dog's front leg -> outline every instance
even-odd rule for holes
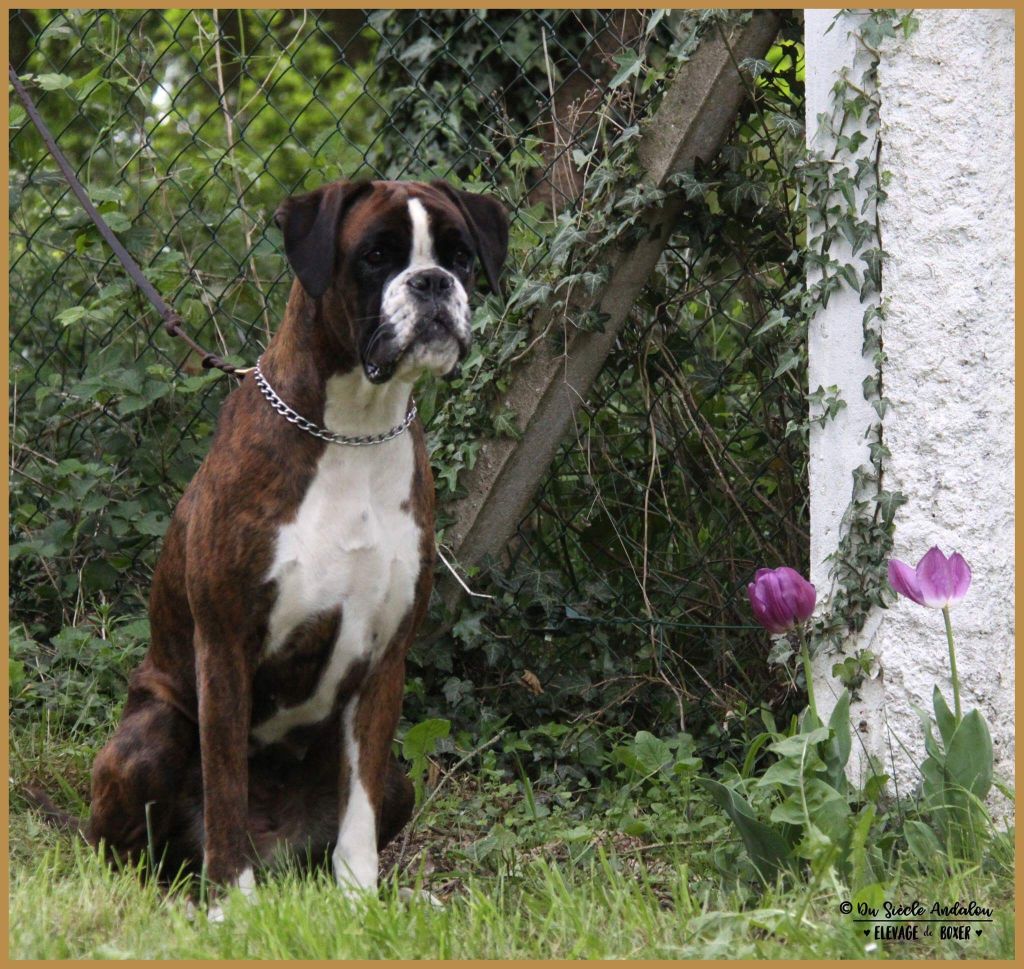
[[[384,658],[347,702],[342,718],[343,752],[339,790],[340,802],[338,841],[332,857],[334,873],[339,886],[347,890],[376,890],[378,878],[378,832],[392,741],[400,714],[404,680],[404,660],[400,655]]]
[[[251,712],[251,680],[243,644],[222,638],[218,641],[196,629],[196,664],[202,783],[203,787],[204,867],[206,876],[212,883],[222,886],[237,885],[247,892],[252,886],[252,871],[247,862],[248,776],[248,740]]]

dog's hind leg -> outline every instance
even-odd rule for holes
[[[389,762],[384,782],[383,798],[379,818],[377,834],[378,851],[382,850],[402,829],[411,819],[415,802],[414,789],[411,781],[392,755]]]
[[[198,747],[198,728],[179,708],[145,683],[148,672],[145,665],[134,675],[123,717],[115,733],[96,757],[92,773],[91,812],[85,835],[94,846],[104,845],[108,856],[132,864],[152,851],[157,855],[151,861],[158,863],[166,847],[167,834],[176,822],[176,813],[186,771]],[[180,856],[180,849],[170,853]]]
[[[219,622],[214,631],[196,626],[196,657],[203,810],[203,865],[208,879],[215,885],[249,887],[252,879],[248,825],[248,800],[249,792],[248,747],[251,716],[251,673],[244,643],[239,641],[245,634],[233,633],[226,622]]]

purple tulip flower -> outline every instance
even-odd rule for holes
[[[816,602],[816,591],[814,586],[793,569],[785,566],[774,569],[759,569],[746,589],[756,620],[771,633],[778,634],[787,632],[811,616]]]
[[[944,609],[956,604],[965,597],[971,582],[971,570],[964,558],[958,552],[947,558],[936,545],[926,553],[914,569],[902,561],[891,559],[888,566],[889,583],[895,591],[917,603],[931,608]]]

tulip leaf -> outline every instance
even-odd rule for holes
[[[965,715],[953,733],[947,747],[945,763],[945,775],[951,781],[982,800],[987,794],[992,784],[993,748],[990,733],[984,719],[978,710],[973,710]]]
[[[948,748],[951,739],[956,728],[956,721],[954,716],[936,684],[933,691],[933,705],[936,721],[944,745]]]
[[[852,747],[849,712],[850,696],[848,691],[844,689],[834,708],[829,721],[830,739],[825,749],[824,759],[829,769],[830,779],[837,788],[841,786],[846,765],[848,762]]]
[[[771,880],[780,870],[793,866],[793,856],[789,846],[777,829],[758,820],[748,802],[729,787],[708,778],[700,778],[697,782],[707,790],[718,805],[732,820],[742,839],[748,855],[759,875],[766,881]]]
[[[932,728],[933,721],[930,715],[916,705],[912,704],[914,710],[921,722],[924,738],[925,750],[929,757],[941,765],[944,761],[944,756],[935,739]]]
[[[799,724],[801,733],[804,734],[815,730],[823,726],[816,713],[809,705],[804,710],[800,716]]]
[[[875,883],[877,877],[871,862],[869,843],[871,831],[876,817],[876,810],[874,804],[868,803],[860,811],[852,827],[847,855],[850,865],[850,876],[851,886],[862,890],[869,883]],[[881,907],[879,902],[875,907]]]
[[[929,755],[922,763],[920,768],[922,776],[922,793],[924,807],[929,810],[940,808],[943,801],[944,779],[942,763]]]

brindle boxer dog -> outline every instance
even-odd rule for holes
[[[275,215],[295,276],[284,319],[258,366],[223,404],[211,450],[177,506],[155,571],[150,601],[151,645],[133,675],[121,724],[94,763],[88,839],[123,860],[138,859],[152,843],[166,873],[203,869],[214,884],[253,890],[253,867],[284,855],[331,858],[336,879],[347,890],[377,888],[378,852],[409,820],[413,802],[411,785],[390,753],[403,695],[405,657],[427,608],[435,559],[433,483],[421,424],[413,412],[412,384],[423,371],[445,376],[456,370],[471,344],[469,299],[478,262],[493,292],[507,251],[507,213],[494,198],[455,190],[446,183],[340,182],[285,200]]]

